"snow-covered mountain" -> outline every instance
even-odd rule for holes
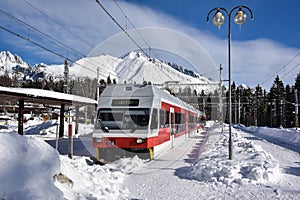
[[[15,54],[13,54],[8,51],[3,51],[1,52],[0,53],[0,67],[1,71],[6,70],[6,69],[9,70],[10,68],[14,68],[14,67],[18,66],[24,69],[28,69],[30,67],[29,64],[28,64],[22,60],[22,58]]]
[[[103,55],[95,57],[82,58],[74,63],[70,63],[69,72],[70,79],[78,77],[88,77],[93,79],[97,77],[97,70],[99,74],[99,80],[102,79],[106,80],[109,75],[112,80],[114,79],[119,83],[137,83],[141,84],[145,81],[150,82],[153,84],[175,83],[186,84],[196,84],[192,87],[200,93],[202,89],[207,92],[213,91],[218,87],[217,82],[211,80],[191,70],[185,69],[185,68],[174,63],[166,63],[159,60],[147,57],[138,52],[131,52],[122,58],[118,58],[108,55]],[[55,81],[63,79],[64,75],[64,64],[58,65],[47,65],[42,63],[31,66],[22,60],[18,55],[14,55],[9,52],[0,52],[0,75],[6,71],[11,75],[17,72],[24,75],[20,78],[24,80],[32,80],[43,79]]]
[[[10,76],[13,72],[17,72],[24,73],[27,71],[30,71],[31,69],[30,65],[23,61],[22,58],[15,54],[13,54],[8,51],[4,51],[0,52],[0,75],[3,75],[7,71]]]

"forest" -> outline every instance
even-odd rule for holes
[[[299,114],[298,110],[300,98],[300,73],[298,73],[295,79],[294,85],[284,85],[277,75],[269,91],[265,90],[259,84],[254,88],[250,88],[239,86],[238,88],[233,81],[232,88],[232,124],[242,124],[246,126],[255,126],[280,127],[298,127]],[[225,98],[223,98],[223,115],[224,121],[228,123],[229,119],[228,116],[227,107],[229,100],[229,92],[223,88]],[[220,112],[220,107],[206,106],[205,109],[208,118],[211,118],[214,109],[219,109],[215,112]],[[206,96],[206,102],[208,105],[212,102],[218,102],[218,100],[213,101],[217,94],[210,94]]]
[[[284,85],[277,75],[272,86],[268,91],[259,85],[254,88],[236,86],[235,82],[232,83],[232,124],[242,124],[246,126],[290,127],[298,127],[299,111],[298,113],[300,86],[300,73],[298,73],[295,79],[294,85]],[[96,94],[97,96],[96,88],[99,87],[99,95],[107,85],[117,83],[115,79],[111,80],[109,75],[106,80],[101,79],[98,84],[96,79],[91,79],[87,77],[83,78],[77,78],[70,80],[68,84],[65,84],[63,80],[56,81],[43,79],[39,79],[35,81],[30,80],[24,81],[19,79],[15,76],[10,77],[7,72],[0,76],[0,86],[11,87],[36,88],[61,92],[97,99]],[[203,91],[200,95],[194,90],[187,88],[183,89],[180,94],[173,94],[192,104],[200,110],[205,111],[208,120],[218,120],[228,123],[228,109],[229,93],[223,85],[219,90],[213,93],[205,94]],[[191,99],[197,99],[194,101]]]

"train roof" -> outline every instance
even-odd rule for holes
[[[100,98],[105,97],[118,97],[116,98],[123,97],[147,97],[155,99],[162,99],[168,101],[168,102],[182,107],[188,110],[196,112],[201,112],[190,105],[176,97],[172,95],[167,91],[159,88],[156,86],[151,85],[129,84],[116,84],[112,85],[108,85],[102,93],[100,97]]]

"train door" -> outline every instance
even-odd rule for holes
[[[174,131],[175,121],[175,117],[174,108],[170,107],[170,131],[171,145],[172,149],[174,145],[174,137],[175,129]]]

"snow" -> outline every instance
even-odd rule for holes
[[[21,94],[24,96],[28,96],[28,97],[32,96],[35,97],[39,97],[52,98],[60,100],[72,101],[77,102],[91,104],[95,104],[99,103],[95,100],[88,98],[80,96],[73,95],[69,94],[56,92],[48,90],[45,90],[33,88],[20,88],[4,87],[0,86],[0,92],[5,92]]]
[[[273,157],[270,153],[266,152],[259,146],[254,144],[240,135],[236,132],[233,132],[234,143],[233,154],[238,156],[235,159],[229,160],[223,156],[227,154],[227,148],[220,148],[227,146],[228,134],[223,134],[219,135],[219,133],[210,135],[210,140],[213,142],[209,144],[209,149],[203,153],[201,160],[194,165],[192,171],[192,177],[199,181],[212,182],[220,184],[224,184],[227,186],[233,186],[234,183],[241,184],[254,183],[252,184],[261,183],[276,183],[281,177],[281,175],[278,162]]]
[[[1,182],[0,187],[0,195],[1,199],[47,199],[51,197],[54,199],[60,199],[63,197],[63,193],[53,184],[52,176],[60,170],[60,163],[59,154],[54,149],[47,145],[40,139],[23,137],[15,133],[1,133],[0,136],[0,155],[1,163],[0,178]]]
[[[12,68],[17,66],[17,65],[23,68],[27,69],[29,65],[25,62],[17,55],[16,54],[14,55],[8,51],[4,51],[0,52],[0,64],[1,68],[0,69],[2,68],[5,70],[0,70],[0,73],[2,73],[6,70],[10,71],[11,69]]]
[[[265,139],[270,140],[274,142],[279,143],[282,145],[286,144],[287,148],[294,148],[296,151],[298,148],[298,153],[300,153],[300,130],[295,130],[295,128],[290,129],[286,129],[262,127],[254,127],[256,126],[248,127],[241,126],[237,128],[239,128],[244,131],[248,132]]]
[[[160,155],[152,161],[140,159],[136,157],[130,158],[123,158],[115,162],[104,165],[94,164],[93,160],[87,155],[75,155],[71,159],[56,150],[44,141],[55,138],[56,121],[43,121],[36,118],[25,123],[24,127],[26,135],[22,136],[17,134],[16,123],[13,119],[8,121],[7,129],[0,129],[0,157],[1,161],[0,176],[0,199],[7,199],[140,199],[287,199],[300,199],[300,178],[299,131],[292,129],[274,129],[263,127],[249,127],[237,126],[232,129],[233,143],[233,160],[228,160],[228,127],[225,123],[223,128],[218,124],[211,122],[206,127],[207,131],[203,131],[190,136],[183,144]],[[73,138],[84,140],[91,139],[92,125],[79,124],[79,135]],[[73,186],[53,179],[53,175],[61,173],[74,183]],[[287,144],[292,145],[294,149],[286,149]],[[78,147],[74,144],[74,153]],[[86,143],[87,150],[90,143]]]

